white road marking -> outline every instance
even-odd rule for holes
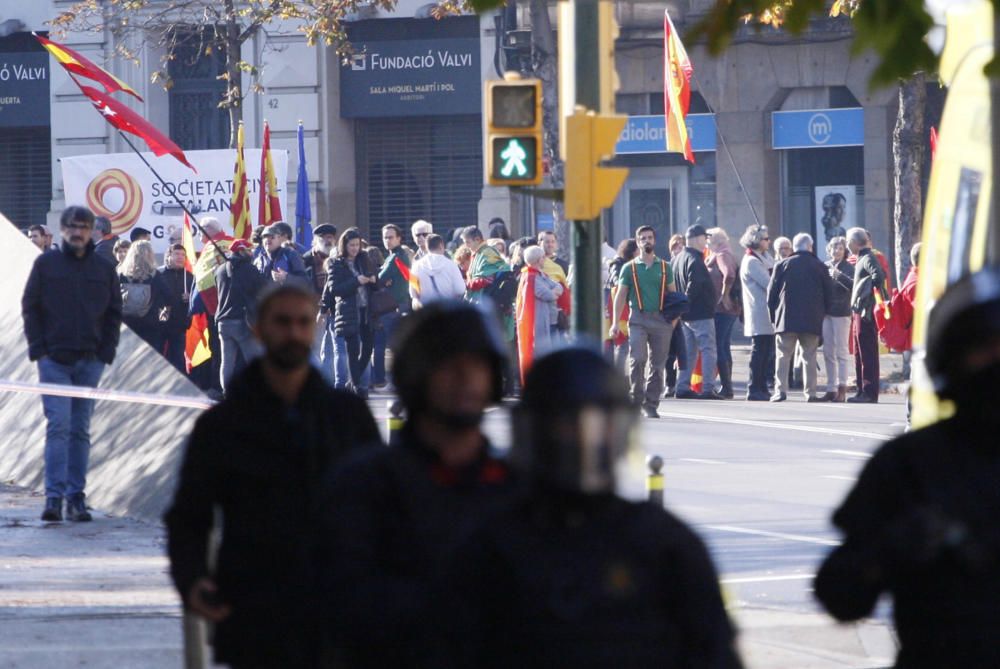
[[[831,428],[800,425],[792,425],[780,423],[693,414],[659,411],[661,416],[710,422],[750,426],[754,427],[821,434],[837,435],[884,441],[895,438],[891,435],[845,430]]]
[[[786,581],[805,580],[812,580],[816,574],[792,574],[790,575],[761,576],[723,578],[720,582],[727,585]]]
[[[835,475],[825,475],[821,478],[836,480],[851,481],[851,482],[856,481],[856,477]]]
[[[721,465],[728,464],[724,462],[716,460],[695,458],[679,458],[679,461],[686,462],[704,464]]]
[[[835,449],[831,449],[829,450],[824,450],[821,452],[830,454],[839,455],[863,459],[869,459],[872,455],[866,452],[858,451]]]
[[[792,541],[829,546],[840,546],[839,541],[801,535],[752,529],[726,525],[705,525],[706,529],[767,537]]]

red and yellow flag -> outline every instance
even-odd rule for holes
[[[268,124],[265,120],[262,147],[257,226],[264,226],[270,225],[275,222],[283,220],[277,188],[275,172],[271,155],[270,144],[270,132]]]
[[[695,160],[692,150],[685,119],[689,109],[691,91],[690,82],[693,72],[693,67],[682,42],[669,16],[669,12],[665,10],[664,19],[664,99],[667,151],[683,154],[686,159],[693,164]]]
[[[235,239],[242,239],[250,241],[252,233],[252,223],[250,215],[250,203],[244,156],[244,126],[240,121],[237,137],[236,161],[234,170],[233,191],[230,207],[231,216],[230,220]]]
[[[182,243],[185,253],[185,270],[193,274],[195,265],[197,261],[197,255],[195,249],[192,225],[186,212],[183,219],[182,237]]]
[[[519,363],[522,385],[533,360],[534,352],[535,321],[536,309],[535,282],[539,271],[535,268],[526,266],[522,271],[515,303],[515,319],[517,332]]]
[[[118,91],[124,92],[142,101],[142,97],[133,89],[116,77],[71,48],[62,45],[35,34],[34,36],[49,53],[68,71],[79,76],[87,78],[100,83],[108,94]]]

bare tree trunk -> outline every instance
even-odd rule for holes
[[[241,78],[242,73],[239,67],[242,43],[240,39],[241,29],[234,5],[234,0],[225,0],[224,4],[226,20],[225,25],[217,29],[216,34],[221,37],[225,47],[225,71],[227,88],[224,101],[230,119],[230,148],[236,148],[238,126],[243,117]],[[224,34],[219,35],[222,30]]]
[[[919,242],[922,220],[922,186],[921,173],[925,147],[925,128],[926,74],[918,73],[899,83],[899,107],[893,135],[895,263],[898,283],[902,283],[910,267],[910,251],[914,243]]]
[[[543,98],[543,116],[544,156],[549,166],[550,180],[553,188],[561,188],[563,184],[563,164],[559,155],[559,112],[558,89],[558,49],[552,28],[546,0],[530,0],[530,14],[534,60],[533,67],[535,76],[542,80]],[[570,236],[569,225],[564,216],[563,202],[553,199],[552,204],[554,226],[560,249],[560,256],[566,256],[570,247]]]

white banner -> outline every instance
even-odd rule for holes
[[[165,187],[135,153],[76,156],[61,159],[66,205],[82,205],[111,220],[113,233],[127,239],[131,229],[137,226],[151,231],[153,246],[158,254],[165,251],[172,232],[179,231],[183,223],[183,212],[172,195],[177,196],[199,220],[203,217],[216,217],[231,235],[230,211],[236,151],[231,149],[186,152],[187,159],[198,170],[196,174],[169,155],[158,158],[150,153],[142,154],[166,182]],[[245,158],[251,216],[256,227],[260,187],[261,149],[245,149]],[[285,220],[292,220],[295,213],[288,210],[287,196],[288,151],[271,149],[281,210]]]

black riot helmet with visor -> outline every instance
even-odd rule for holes
[[[986,398],[995,385],[982,385],[993,381],[982,377],[985,373],[996,376],[1000,367],[1000,269],[987,268],[963,278],[948,288],[932,309],[929,317],[926,351],[926,367],[938,394],[947,399],[954,399],[960,404],[981,397]]]
[[[527,374],[521,402],[513,411],[514,434],[510,455],[511,463],[525,472],[536,484],[564,492],[590,494],[615,493],[620,467],[631,447],[637,422],[637,410],[630,402],[624,378],[596,351],[584,347],[574,346],[555,351],[537,360]]]

